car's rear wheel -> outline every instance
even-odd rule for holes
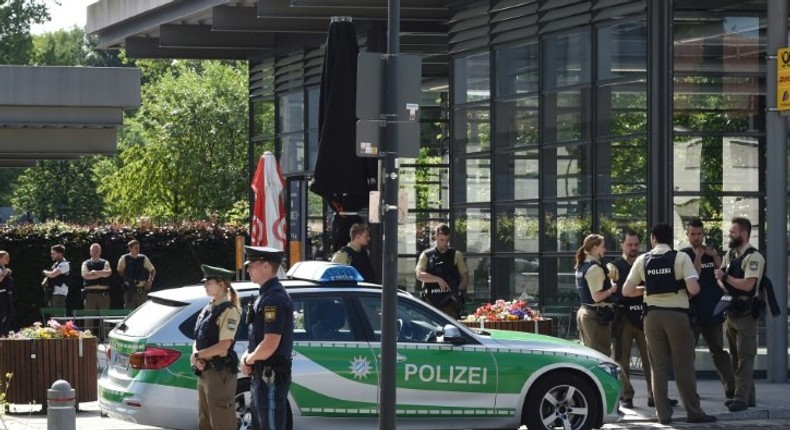
[[[522,421],[529,430],[555,429],[589,430],[594,427],[600,420],[600,408],[596,393],[590,383],[577,374],[566,372],[558,372],[549,374],[539,379],[530,390],[526,399]]]
[[[235,400],[236,408],[237,430],[247,430],[252,428],[251,420],[250,401],[250,382],[249,378],[237,380],[237,386]],[[289,404],[287,414],[288,414],[286,426],[287,430],[292,430],[293,426],[292,422],[293,418],[290,406]]]

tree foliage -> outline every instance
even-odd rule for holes
[[[36,23],[42,23],[49,19],[49,14],[43,0],[0,0],[0,64],[12,64],[19,65],[28,63],[32,49],[33,39],[30,33],[30,25]]]
[[[217,214],[223,219],[237,201],[245,198],[248,186],[247,161],[247,70],[244,64],[231,65],[211,61],[207,62],[172,62],[168,68],[155,67],[147,68],[162,76],[148,76],[148,83],[143,89],[143,105],[133,118],[128,118],[126,122],[127,131],[123,134],[116,169],[101,181],[100,190],[105,199],[109,216],[121,219],[132,219],[139,216],[147,216],[162,220],[175,221],[190,219],[205,219]]]

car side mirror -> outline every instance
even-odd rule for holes
[[[451,324],[446,324],[443,329],[443,341],[446,343],[457,344],[461,344],[466,343],[466,340],[461,333],[459,328]]]

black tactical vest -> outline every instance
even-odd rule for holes
[[[90,259],[85,262],[88,271],[94,270],[98,271],[103,270],[107,261],[103,259],[99,259],[98,261],[94,261]],[[84,285],[85,287],[97,285],[108,285],[109,279],[107,278],[96,278],[98,279],[84,280]]]
[[[604,272],[604,281],[601,290],[603,291],[608,290],[611,286],[607,279],[608,269],[600,261],[586,261],[575,271],[576,286],[580,299],[580,303],[590,305],[597,303],[607,303],[611,302],[611,297],[608,298],[600,302],[596,302],[593,298],[587,281],[585,275],[590,268],[595,265],[601,267]]]
[[[149,274],[144,265],[145,257],[143,254],[138,254],[137,258],[133,258],[129,253],[123,256],[125,260],[124,279],[127,283],[133,284],[140,281],[147,281]]]
[[[719,287],[715,278],[715,265],[714,258],[704,253],[701,258],[700,271],[698,280],[700,287],[700,292],[690,299],[690,303],[693,307],[696,315],[697,321],[702,324],[720,323],[724,321],[724,314],[713,317],[713,311],[723,295],[723,291]],[[688,255],[693,262],[696,257],[694,252],[691,247],[687,247],[680,250]]]
[[[726,272],[728,276],[733,276],[737,278],[743,278],[745,274],[742,268],[743,261],[747,255],[757,251],[755,247],[750,247],[745,250],[743,254],[737,258],[731,258],[727,266]],[[737,289],[733,287],[725,281],[724,284],[728,293],[735,298],[740,296],[755,297],[758,292],[758,288],[760,281],[758,278],[757,282],[752,290],[748,292]]]
[[[217,323],[217,319],[225,310],[234,306],[232,302],[227,301],[219,304],[213,307],[210,303],[202,310],[196,322],[195,333],[196,347],[198,351],[209,347],[219,342],[219,327]],[[235,340],[231,344],[229,351],[233,350]]]
[[[449,247],[446,252],[441,253],[434,247],[426,252],[428,262],[426,272],[445,280],[450,288],[450,291],[442,291],[437,283],[425,283],[423,287],[427,298],[435,306],[440,306],[452,294],[457,294],[458,288],[460,284],[460,273],[455,263],[455,249]]]
[[[675,293],[684,288],[684,281],[678,281],[675,276],[675,272],[674,268],[677,251],[669,251],[660,255],[649,253],[645,254],[644,261],[646,295],[669,293]]]
[[[66,273],[62,273],[55,277],[48,278],[47,283],[49,292],[53,290],[55,286],[67,285],[66,279],[67,281],[68,272]],[[69,263],[65,259],[54,263],[51,270],[55,270],[59,264],[64,263]]]
[[[356,251],[351,246],[345,246],[340,249],[347,254],[350,260],[349,264],[356,269],[362,276],[365,281],[370,282],[376,282],[375,273],[370,258],[366,250]]]

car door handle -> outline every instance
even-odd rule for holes
[[[398,353],[396,353],[396,362],[403,362],[407,361],[407,357],[405,355]],[[379,353],[378,358],[380,361],[382,358],[382,357]]]

